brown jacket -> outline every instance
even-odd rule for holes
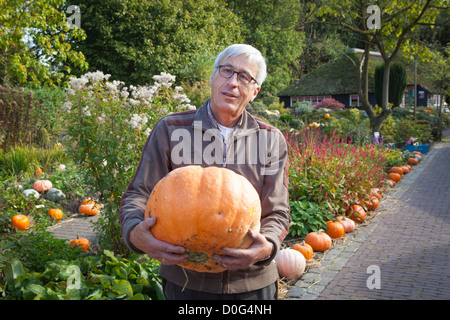
[[[154,186],[170,171],[178,167],[194,164],[204,166],[224,166],[246,177],[253,185],[258,192],[261,200],[262,212],[260,233],[274,244],[274,250],[269,258],[254,265],[248,269],[218,273],[201,273],[175,266],[161,265],[159,271],[162,277],[180,286],[185,286],[189,289],[214,293],[240,293],[259,289],[275,282],[278,277],[276,266],[273,259],[280,249],[281,243],[288,231],[290,223],[288,185],[287,150],[285,138],[278,129],[252,116],[245,110],[234,131],[223,141],[222,135],[214,126],[208,113],[209,99],[197,110],[172,114],[161,119],[155,126],[146,143],[134,177],[123,196],[120,209],[120,220],[124,242],[133,252],[142,253],[129,242],[130,231],[144,219],[144,213],[147,200]]]

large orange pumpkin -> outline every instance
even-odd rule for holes
[[[156,239],[184,247],[189,256],[188,260],[179,265],[195,271],[215,273],[225,271],[212,258],[212,254],[222,254],[221,249],[225,247],[234,248],[248,248],[253,241],[247,236],[250,229],[256,231],[260,231],[261,205],[259,195],[251,183],[244,177],[226,168],[212,167],[204,168],[192,165],[175,169],[158,182],[151,193],[145,209],[145,218],[156,217],[156,224],[150,229]]]

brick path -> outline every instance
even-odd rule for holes
[[[382,199],[374,217],[366,224],[358,228],[356,232],[346,235],[345,240],[335,244],[324,256],[320,262],[320,267],[312,268],[289,290],[286,299],[348,300],[355,299],[438,299],[442,300],[450,299],[450,192],[450,142],[438,143],[424,158],[419,165],[413,168],[392,191]],[[379,274],[379,288],[368,289],[368,284],[376,284],[373,279]],[[375,272],[367,269],[371,266],[379,269]]]
[[[95,243],[97,237],[93,229],[93,225],[92,223],[98,219],[98,215],[94,216],[86,216],[83,214],[73,216],[69,219],[63,221],[47,229],[52,232],[56,238],[61,239],[65,239],[72,240],[77,238],[77,236],[80,238],[87,238],[91,244]]]

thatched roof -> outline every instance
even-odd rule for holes
[[[278,93],[278,96],[318,96],[344,94],[356,94],[358,91],[359,73],[358,71],[362,54],[362,50],[358,49],[352,49],[346,53],[315,70],[289,86],[285,89]],[[369,63],[369,92],[374,93],[374,74],[376,66],[384,62],[383,61],[380,54],[376,52],[371,52]],[[407,70],[407,84],[413,83],[414,74],[413,70]]]

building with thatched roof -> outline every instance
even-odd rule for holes
[[[281,102],[284,102],[285,107],[292,107],[296,102],[309,101],[315,104],[326,98],[333,98],[348,107],[357,107],[360,105],[358,92],[359,80],[359,71],[360,61],[363,51],[359,49],[351,49],[346,53],[306,75],[277,94]],[[377,52],[371,52],[369,62],[369,102],[372,106],[376,104],[374,85],[374,74],[376,66],[383,63],[381,55]],[[430,87],[423,84],[419,76],[417,106],[430,106],[435,103],[437,98]],[[414,70],[407,70],[407,87],[405,91],[404,105],[413,105],[414,101]]]

